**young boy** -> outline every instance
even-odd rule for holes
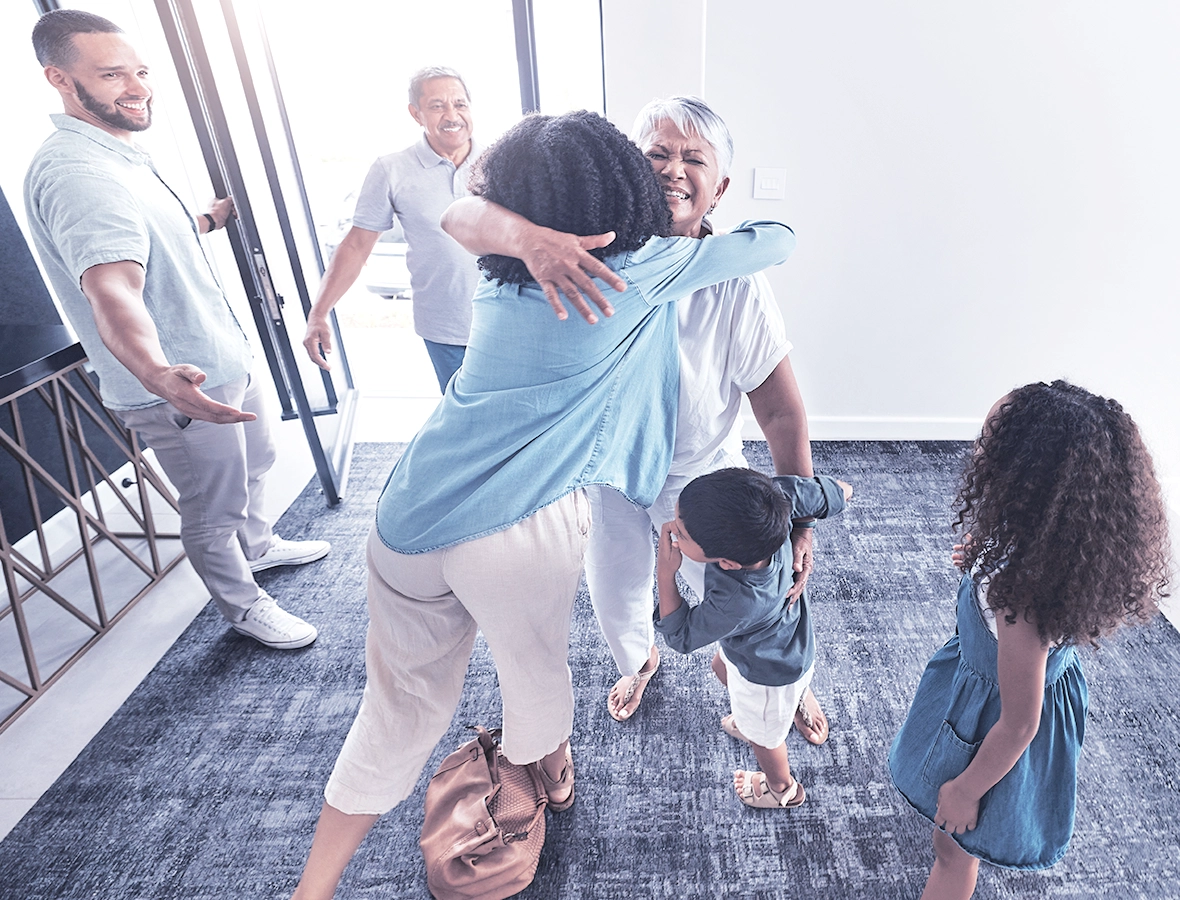
[[[815,520],[839,513],[852,494],[852,486],[825,476],[771,478],[750,469],[728,467],[694,479],[681,491],[674,519],[661,528],[657,566],[659,602],[655,625],[671,648],[686,653],[717,640],[721,643],[711,666],[730,694],[732,715],[722,718],[722,728],[730,735],[751,744],[762,770],[734,772],[734,785],[741,802],[759,808],[792,808],[804,803],[804,787],[791,776],[785,739],[812,676],[815,646],[806,592],[792,605],[784,601],[793,581],[791,559],[782,550],[792,527],[814,527]],[[705,564],[705,598],[692,609],[685,605],[674,580],[683,555]]]

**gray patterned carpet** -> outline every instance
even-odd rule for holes
[[[889,783],[885,754],[928,656],[952,632],[955,574],[949,564],[949,501],[965,445],[960,443],[815,443],[816,469],[854,482],[858,496],[842,517],[820,525],[812,601],[820,643],[815,689],[833,722],[829,743],[812,748],[794,734],[788,748],[809,800],[794,812],[743,808],[728,786],[733,768],[753,764],[752,755],[716,727],[727,699],[709,671],[707,651],[686,657],[668,651],[635,719],[620,725],[607,716],[603,697],[615,674],[584,595],[579,601],[571,657],[579,694],[574,739],[579,798],[571,811],[553,817],[536,882],[520,895],[525,900],[647,898],[916,898],[931,860],[929,826],[906,808]],[[15,900],[50,898],[286,898],[297,881],[321,801],[321,788],[354,713],[363,683],[364,540],[396,446],[358,445],[348,498],[328,511],[311,485],[283,519],[284,536],[330,538],[333,553],[319,564],[263,574],[268,590],[320,627],[320,640],[302,652],[272,652],[229,631],[209,606],[87,749],[0,846],[0,898]],[[1091,685],[1090,724],[1082,761],[1078,827],[1064,862],[1041,874],[1019,874],[983,868],[977,898],[1180,898],[1180,636],[1162,618],[1082,657]],[[427,898],[417,843],[426,773],[412,799],[379,822],[344,877],[341,898]],[[495,677],[486,649],[477,644],[461,709],[429,768],[461,741],[466,722],[492,723],[499,713]],[[757,466],[768,466],[764,444],[747,447]]]

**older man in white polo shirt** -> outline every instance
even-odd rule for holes
[[[409,85],[409,113],[425,132],[421,140],[406,149],[377,159],[370,169],[358,199],[352,225],[332,257],[309,315],[304,345],[312,360],[322,368],[328,369],[327,355],[333,350],[327,315],[356,279],[382,232],[393,227],[395,217],[401,224],[408,244],[407,263],[411,276],[415,332],[424,339],[442,392],[462,362],[471,324],[471,301],[479,276],[474,257],[440,229],[439,220],[444,210],[456,199],[467,196],[467,182],[480,149],[473,140],[469,92],[459,74],[450,68],[430,67],[415,73]]]

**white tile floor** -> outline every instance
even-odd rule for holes
[[[119,707],[204,606],[209,596],[186,561],[150,594],[0,737],[0,839],[6,836]],[[364,393],[354,432],[355,441],[408,441],[429,415],[440,397],[424,346],[409,326],[408,301],[385,301],[353,291],[340,311],[355,381]],[[268,482],[268,509],[277,519],[315,473],[298,421],[278,423],[279,459]],[[1180,628],[1180,598],[1172,598],[1166,615]],[[1173,534],[1180,535],[1180,511],[1175,510]],[[760,437],[756,427],[746,436]]]

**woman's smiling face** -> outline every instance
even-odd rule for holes
[[[672,234],[680,236],[700,237],[702,221],[727,188],[729,181],[728,177],[722,177],[718,166],[717,153],[709,142],[694,134],[684,135],[671,120],[664,119],[639,144],[651,163],[669,206],[673,225]]]

